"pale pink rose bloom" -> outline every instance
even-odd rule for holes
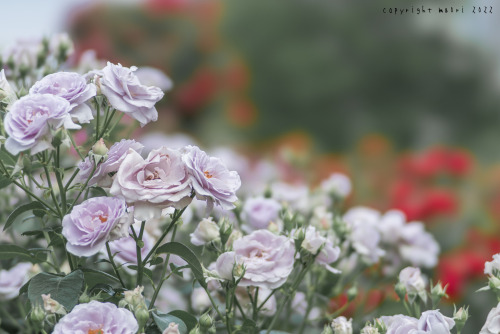
[[[177,209],[181,209],[187,206],[192,200],[190,196],[192,190],[190,180],[185,166],[181,158],[181,152],[164,147],[151,151],[147,159],[143,159],[140,154],[132,149],[129,149],[114,178],[110,191],[111,194],[124,198],[127,203],[134,205],[135,218],[141,221],[160,217],[162,209],[169,207],[173,207]]]

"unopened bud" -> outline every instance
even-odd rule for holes
[[[207,313],[206,313],[202,315],[199,320],[199,324],[201,329],[207,329],[213,326],[213,321],[209,314]]]
[[[324,329],[321,334],[334,334],[333,329],[332,330],[331,326],[328,325],[324,327]]]
[[[277,232],[278,234],[280,230],[279,225],[274,222],[270,222],[267,228],[269,231],[276,234]]]
[[[405,284],[401,282],[398,282],[395,286],[395,291],[398,296],[401,300],[405,300],[406,292],[407,292],[406,289]]]
[[[352,301],[353,300],[357,297],[358,293],[358,290],[356,285],[353,286],[346,291],[347,295],[348,301]]]
[[[79,298],[79,303],[89,303],[91,299],[90,298],[90,297],[87,293],[87,289],[85,289],[85,290]]]
[[[140,330],[143,330],[145,326],[149,319],[149,313],[146,307],[142,307],[142,306],[136,309],[134,313],[135,316],[139,325]]]
[[[105,144],[102,138],[92,146],[92,150],[94,154],[103,156],[107,154],[109,150]]]
[[[39,305],[37,305],[37,306],[33,308],[30,315],[30,319],[36,324],[40,324],[44,321],[46,314],[43,308]]]
[[[469,315],[468,311],[468,307],[464,308],[465,307],[462,307],[458,309],[460,310],[454,312],[454,314],[453,318],[455,321],[456,327],[459,334],[461,330],[463,328],[465,324],[468,319]]]
[[[199,328],[200,327],[196,327],[192,329],[189,333],[190,334],[202,334],[202,333]]]

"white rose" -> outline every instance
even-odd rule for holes
[[[500,333],[500,303],[494,308],[492,308],[487,317],[486,321],[481,330],[478,334],[496,334]]]
[[[431,310],[423,312],[417,324],[417,330],[416,334],[423,334],[427,333],[432,334],[451,334],[450,330],[456,325],[453,319],[445,316],[440,313],[439,310]]]
[[[219,230],[219,226],[212,220],[212,216],[208,218],[205,218],[199,223],[194,232],[190,234],[191,243],[197,246],[201,246],[207,243],[216,239],[220,237]]]
[[[399,278],[399,282],[403,283],[406,289],[409,294],[418,294],[422,293],[425,289],[426,283],[424,279],[421,274],[420,268],[411,267],[407,267],[400,271]]]

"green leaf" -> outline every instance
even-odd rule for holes
[[[182,320],[187,327],[188,332],[190,332],[197,325],[198,321],[193,315],[185,311],[179,310],[175,310],[168,313],[168,314],[172,315]]]
[[[85,283],[88,287],[92,287],[91,288],[100,283],[104,284],[108,284],[119,283],[119,279],[114,276],[108,273],[101,271],[89,268],[81,268],[80,270],[84,273],[84,277]]]
[[[38,258],[37,258],[31,253],[27,250],[21,247],[14,245],[0,245],[0,260],[16,258],[34,263],[35,263],[43,262],[44,261]]]
[[[169,242],[159,247],[156,252],[157,254],[166,253],[174,254],[179,256],[187,262],[197,280],[202,287],[206,288],[207,286],[203,273],[203,269],[200,262],[196,256],[189,248],[182,244],[177,242]]]
[[[245,319],[242,326],[240,330],[241,333],[253,334],[257,334],[258,329],[256,324],[255,321],[254,321],[250,319]]]
[[[104,292],[113,297],[120,294],[125,291],[123,288],[115,288],[108,284],[98,283],[90,289],[89,293],[94,293],[94,292],[99,290]]]
[[[16,160],[14,157],[12,157],[8,152],[7,153],[3,147],[0,150],[0,160],[7,166],[15,166],[17,158]]]
[[[0,189],[3,188],[4,188],[12,183],[12,180],[2,175],[0,175]]]
[[[92,193],[93,197],[106,197],[108,196],[106,192],[103,188],[99,187],[91,187],[90,190]]]
[[[276,330],[272,330],[271,329],[270,334],[289,334],[288,332],[280,331]],[[267,332],[267,330],[263,330],[258,333],[260,334],[266,334]]]
[[[187,334],[188,330],[186,324],[180,319],[170,314],[159,314],[153,313],[153,318],[155,322],[159,329],[163,332],[168,327],[171,322],[178,324],[178,329],[181,334]]]
[[[47,273],[40,273],[32,278],[28,287],[28,297],[32,305],[43,305],[41,294],[50,294],[52,299],[57,301],[64,306],[67,311],[71,311],[78,302],[79,297],[83,291],[84,281],[84,275],[81,270],[77,270],[65,276],[61,276]]]
[[[34,202],[29,203],[24,205],[22,205],[14,210],[9,216],[6,223],[5,224],[3,229],[4,231],[11,226],[19,215],[27,211],[28,211],[36,209],[42,209],[45,207],[39,202],[34,201]]]

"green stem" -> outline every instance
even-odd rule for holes
[[[84,189],[87,187],[88,183],[93,176],[94,173],[96,169],[96,166],[94,162],[94,166],[92,170],[92,171],[87,178],[86,182],[85,183],[80,190],[76,198],[75,199],[72,203],[70,207],[67,212],[71,212],[71,211],[73,207],[76,203],[81,195]]]
[[[166,274],[168,267],[170,257],[170,253],[168,253],[166,257],[165,263],[162,269],[162,273],[161,274],[159,283],[157,287],[156,287],[149,306],[149,310],[153,309],[156,300],[163,283],[164,283]],[[172,241],[174,240],[176,233],[177,228],[177,224],[176,224],[173,229],[171,240]]]
[[[51,255],[52,259],[53,267],[56,271],[56,273],[60,273],[60,267],[58,263],[57,258],[55,254],[55,251],[53,246],[49,246],[51,247],[47,247],[51,250]],[[43,234],[46,240],[48,245],[50,245],[51,241],[51,239],[49,235],[46,231],[43,231]]]
[[[72,144],[72,145],[77,153],[83,162],[84,160],[85,162],[85,158],[79,150],[78,147],[75,142],[73,136],[72,137],[69,133],[68,136],[69,137]]]
[[[18,182],[14,180],[12,180],[13,183],[24,191],[30,196],[35,199],[42,204],[50,211],[57,216],[60,216],[59,212],[58,212],[47,203],[43,200],[41,199],[29,190],[29,189]]]
[[[95,137],[95,141],[96,143],[99,139],[99,129],[100,111],[100,105],[98,102],[97,98],[94,97],[94,99],[96,106],[96,124]]]
[[[48,184],[51,197],[54,204],[57,210],[58,214],[58,215],[62,220],[63,216],[63,215],[59,207],[59,204],[54,193],[52,184],[49,171],[44,163],[42,163],[43,169],[44,169]]]
[[[287,305],[292,293],[289,293],[285,295],[285,299],[284,300],[280,305],[271,322],[265,334],[269,334],[274,326],[281,313],[286,305]],[[295,292],[297,288],[301,282],[303,278],[312,264],[311,263],[306,265],[305,265],[301,271],[296,278],[290,290],[290,291]]]
[[[145,224],[146,221],[142,221],[141,224],[139,235],[137,235],[133,226],[131,226],[132,233],[136,242],[137,263],[137,267],[138,273],[137,275],[136,286],[141,286],[142,284],[143,272],[143,264],[142,257],[141,248],[138,241],[142,241],[142,237],[144,232]]]
[[[61,201],[62,211],[62,212],[63,217],[66,213],[67,208],[66,197],[66,192],[62,182],[62,176],[60,172],[60,146],[57,146],[56,150],[55,167],[56,167],[55,171],[56,179],[58,184]]]
[[[106,244],[106,248],[108,256],[109,259],[115,273],[121,284],[123,288],[126,288],[125,284],[122,279],[117,267],[114,261],[114,259],[111,252],[109,244],[109,241],[107,241]]]
[[[102,128],[101,134],[99,138],[103,138],[105,136],[107,128],[111,122],[116,112],[116,109],[113,109],[113,110],[109,116],[109,109],[107,109],[106,114],[106,118],[104,124],[104,125]],[[113,127],[114,129],[114,126]]]
[[[72,175],[64,187],[64,190],[67,191],[75,177],[76,177],[80,170],[79,168],[76,168]]]
[[[237,299],[236,294],[233,293],[234,303],[238,308],[240,312],[241,313],[244,320],[248,319],[247,318],[238,300]]]
[[[252,317],[255,322],[257,320],[258,308],[258,299],[259,289],[257,286],[256,291],[253,300],[252,304],[253,310],[253,317]]]
[[[143,262],[146,263],[149,259],[156,251],[157,249],[160,245],[163,240],[170,231],[170,229],[174,227],[175,224],[182,215],[185,210],[188,207],[186,207],[181,210],[180,211],[176,209],[174,212],[171,222],[163,233],[149,252],[144,259]],[[194,195],[191,196],[194,197]]]

